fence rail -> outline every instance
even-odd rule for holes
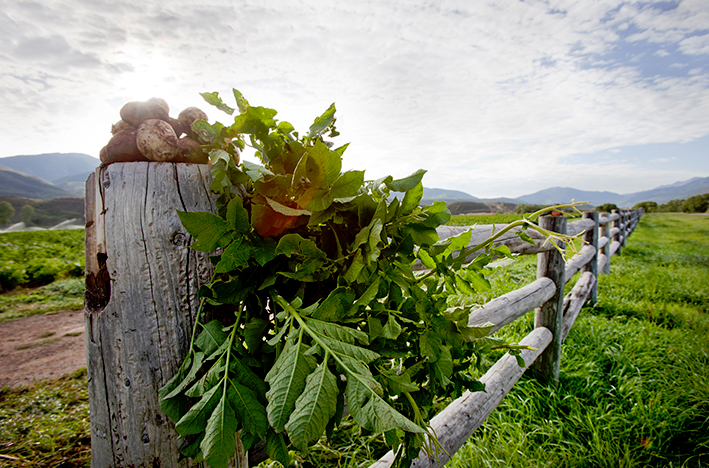
[[[610,258],[619,253],[634,230],[643,214],[643,210],[615,210],[611,213],[586,212],[583,219],[566,224],[566,219],[552,216],[540,218],[541,226],[573,237],[583,233],[584,247],[566,263],[560,260],[562,255],[540,235],[534,231],[530,236],[535,240],[534,246],[523,241],[512,231],[494,242],[494,246],[507,245],[514,254],[538,254],[538,278],[530,284],[493,299],[469,315],[469,326],[489,322],[495,324],[490,333],[497,331],[535,309],[535,329],[519,342],[535,349],[521,351],[527,368],[533,367],[540,378],[554,382],[559,379],[560,347],[566,338],[583,306],[588,302],[595,304],[597,297],[597,278],[599,273],[609,274]],[[421,453],[411,466],[418,468],[431,468],[444,466],[497,407],[527,369],[518,365],[516,358],[506,354],[489,369],[480,380],[486,385],[486,392],[466,393],[451,403],[430,421],[431,426],[446,453],[439,453],[437,461]],[[475,226],[470,245],[476,245],[488,238],[493,232],[502,229],[504,225],[491,226]],[[439,227],[440,238],[453,237],[471,227]],[[374,468],[390,467],[395,454],[390,452],[369,467]],[[575,285],[560,301],[556,295],[580,272]],[[546,354],[547,360],[540,364]]]

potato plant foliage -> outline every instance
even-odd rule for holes
[[[184,443],[183,455],[206,460],[211,467],[223,467],[234,454],[236,432],[247,450],[263,439],[268,456],[288,467],[288,446],[304,451],[320,437],[336,429],[345,409],[364,430],[381,433],[398,455],[394,466],[407,467],[421,450],[436,454],[435,437],[426,437],[434,401],[485,388],[468,372],[482,354],[501,343],[486,337],[492,325],[468,327],[472,292],[488,288],[486,265],[496,256],[510,255],[506,248],[490,249],[465,266],[465,255],[452,255],[469,245],[471,232],[441,242],[435,229],[452,217],[442,201],[421,209],[423,169],[403,178],[386,177],[372,181],[365,180],[364,171],[342,171],[342,157],[347,145],[335,148],[325,139],[337,136],[334,103],[301,135],[287,122],[275,120],[276,110],[252,106],[234,89],[238,110],[232,126],[198,120],[192,127],[212,160],[213,191],[218,192],[218,215],[206,212],[178,212],[182,223],[195,240],[191,248],[214,254],[215,275],[200,291],[202,301],[189,352],[178,372],[160,391],[161,410],[174,420]],[[262,165],[245,161],[238,165],[238,154],[247,144],[255,148]],[[226,105],[216,93],[203,93],[205,100],[231,115],[237,110]],[[219,309],[221,320],[206,320],[204,310]],[[418,258],[431,272],[416,274],[412,268]]]

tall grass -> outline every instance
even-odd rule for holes
[[[672,214],[646,215],[620,255],[612,258],[611,275],[599,278],[599,304],[583,309],[563,347],[560,384],[557,388],[541,384],[532,378],[524,377],[449,465],[453,467],[644,467],[648,466],[699,467],[709,464],[709,300],[709,217]],[[517,326],[521,328],[530,326],[528,319]]]

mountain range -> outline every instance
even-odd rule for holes
[[[23,155],[0,158],[0,196],[14,196],[32,199],[78,198],[84,195],[84,183],[88,175],[100,164],[99,160],[89,155],[80,153],[48,153],[36,155]],[[584,191],[567,187],[554,187],[515,198],[479,198],[462,191],[446,189],[424,187],[422,204],[427,205],[436,200],[441,200],[451,204],[457,202],[527,204],[546,204],[567,203],[571,200],[587,201],[594,206],[611,202],[621,207],[631,207],[639,202],[650,201],[665,203],[673,199],[682,199],[709,192],[709,177],[696,177],[688,180],[658,187],[647,191],[625,194],[603,191]]]
[[[100,162],[97,158],[81,153],[48,153],[36,155],[23,155],[0,158],[0,195],[16,196],[34,199],[75,198],[84,198],[84,183],[89,173],[93,172]]]

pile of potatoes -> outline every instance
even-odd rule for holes
[[[201,110],[195,107],[190,107],[182,111],[176,119],[169,116],[169,107],[166,101],[160,98],[152,98],[143,102],[136,101],[125,104],[120,111],[121,120],[112,126],[111,132],[113,136],[106,146],[100,151],[100,160],[105,165],[115,162],[148,161],[164,162],[164,161],[197,163],[204,164],[208,163],[208,155],[203,152],[192,131],[192,124],[199,119],[207,120],[207,115]]]

